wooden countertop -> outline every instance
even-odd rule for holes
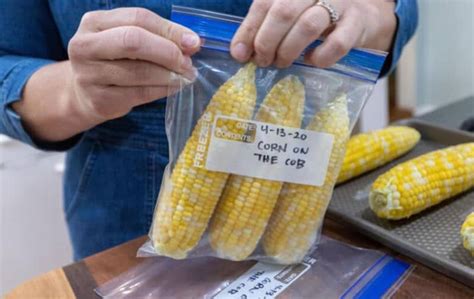
[[[76,263],[59,268],[32,279],[18,286],[6,295],[6,299],[19,298],[99,298],[93,291],[96,287],[139,264],[143,260],[135,257],[137,249],[143,244],[145,236],[92,256]],[[438,298],[474,298],[474,290],[440,273],[430,269],[418,263],[413,260],[395,252],[380,244],[371,240],[357,232],[330,219],[325,219],[323,233],[330,237],[356,246],[381,250],[417,266],[398,290],[392,298],[427,298],[431,299]]]

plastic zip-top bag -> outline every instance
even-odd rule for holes
[[[192,58],[199,75],[191,85],[188,80],[175,76],[173,86],[181,86],[181,91],[168,95],[166,125],[169,146],[169,164],[166,168],[149,235],[150,239],[139,251],[140,256],[162,255],[178,259],[202,256],[213,256],[236,261],[250,259],[264,260],[275,263],[290,264],[301,262],[305,255],[316,246],[322,221],[331,196],[344,155],[347,140],[365,102],[370,95],[386,57],[385,53],[355,49],[330,69],[320,69],[304,63],[302,57],[287,69],[258,68],[252,62],[243,65],[235,61],[229,53],[229,44],[242,19],[237,17],[183,7],[173,6],[171,20],[195,31],[204,41],[201,51]]]
[[[208,257],[179,261],[161,257],[146,260],[136,267],[105,283],[95,290],[97,294],[105,298],[123,299],[132,298],[208,298],[223,299],[262,298],[389,298],[402,284],[413,268],[411,265],[378,251],[353,247],[327,237],[323,236],[318,249],[309,255],[300,263],[288,266],[249,261],[239,263]]]

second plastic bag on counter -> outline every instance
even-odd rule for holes
[[[285,266],[251,261],[238,263],[212,258],[197,258],[192,260],[176,261],[165,258],[148,259],[136,267],[115,278],[96,289],[97,294],[105,298],[123,299],[132,298],[212,298],[219,299],[264,298],[268,299],[275,298],[386,298],[388,294],[395,292],[411,271],[412,266],[379,251],[357,248],[323,236],[319,247],[300,264]]]
[[[353,50],[331,69],[320,69],[306,64],[300,59],[287,69],[257,68],[252,62],[242,66],[229,55],[229,43],[241,19],[236,17],[181,7],[173,7],[171,20],[195,30],[205,41],[201,51],[193,57],[193,63],[199,73],[193,84],[176,76],[174,84],[182,87],[179,93],[168,96],[166,126],[170,149],[170,161],[165,172],[149,236],[151,240],[140,249],[139,256],[162,255],[178,259],[201,256],[214,256],[231,260],[257,259],[282,264],[299,263],[308,252],[316,246],[320,228],[344,156],[346,143],[355,122],[377,79],[386,54],[362,50]]]

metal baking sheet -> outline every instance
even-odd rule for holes
[[[472,287],[474,286],[474,259],[467,250],[462,247],[462,241],[460,235],[460,228],[469,211],[474,210],[474,190],[469,191],[454,198],[446,201],[406,220],[394,221],[383,220],[376,217],[369,207],[367,195],[371,184],[377,177],[399,163],[433,150],[456,144],[474,141],[474,135],[460,131],[437,127],[432,124],[417,120],[407,120],[398,123],[416,128],[422,134],[422,139],[412,151],[387,165],[340,185],[335,189],[331,203],[328,210],[329,217],[346,222],[368,236],[403,254],[408,256],[430,267]]]

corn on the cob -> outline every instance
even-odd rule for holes
[[[330,199],[344,156],[347,140],[349,136],[349,122],[346,96],[342,95],[317,113],[307,128],[309,130],[332,134],[334,138],[332,150],[325,180],[322,186],[317,187],[290,183],[285,183],[279,197],[275,208],[263,237],[263,246],[266,253],[277,263],[288,264],[300,262],[316,240],[317,231],[322,223],[323,217]]]
[[[426,154],[396,166],[376,179],[372,186],[369,198],[370,207],[380,218],[391,219],[400,219],[409,217],[439,203],[444,200],[467,190],[474,186],[474,143],[467,143]]]
[[[472,256],[474,256],[474,212],[472,212],[466,219],[462,226],[461,230],[461,234],[463,239],[463,244],[466,249],[470,251]]]
[[[234,260],[242,260],[248,257],[254,250],[263,233],[274,207],[283,183],[281,182],[236,175],[231,175],[220,199],[210,225],[210,244],[219,257]],[[256,116],[256,120],[259,121],[291,127],[300,127],[304,108],[304,86],[296,76],[288,76],[276,84],[265,98]]]
[[[171,175],[170,181],[166,182],[163,187],[155,214],[152,232],[152,238],[155,250],[159,254],[179,259],[186,257],[188,252],[196,246],[205,230],[227,180],[229,175],[225,173],[209,171],[204,168],[194,164],[196,152],[206,153],[209,145],[210,126],[213,122],[215,116],[220,115],[231,116],[250,120],[256,103],[255,65],[247,64],[244,68],[240,69],[237,73],[220,87],[210,101],[203,115],[198,122],[179,157]],[[231,126],[228,131],[236,133],[243,130]]]
[[[420,139],[420,133],[412,128],[400,126],[394,126],[368,133],[360,134],[354,136],[348,141],[346,153],[342,167],[338,178],[337,183],[341,183],[385,164],[393,160],[409,151],[417,144]]]

